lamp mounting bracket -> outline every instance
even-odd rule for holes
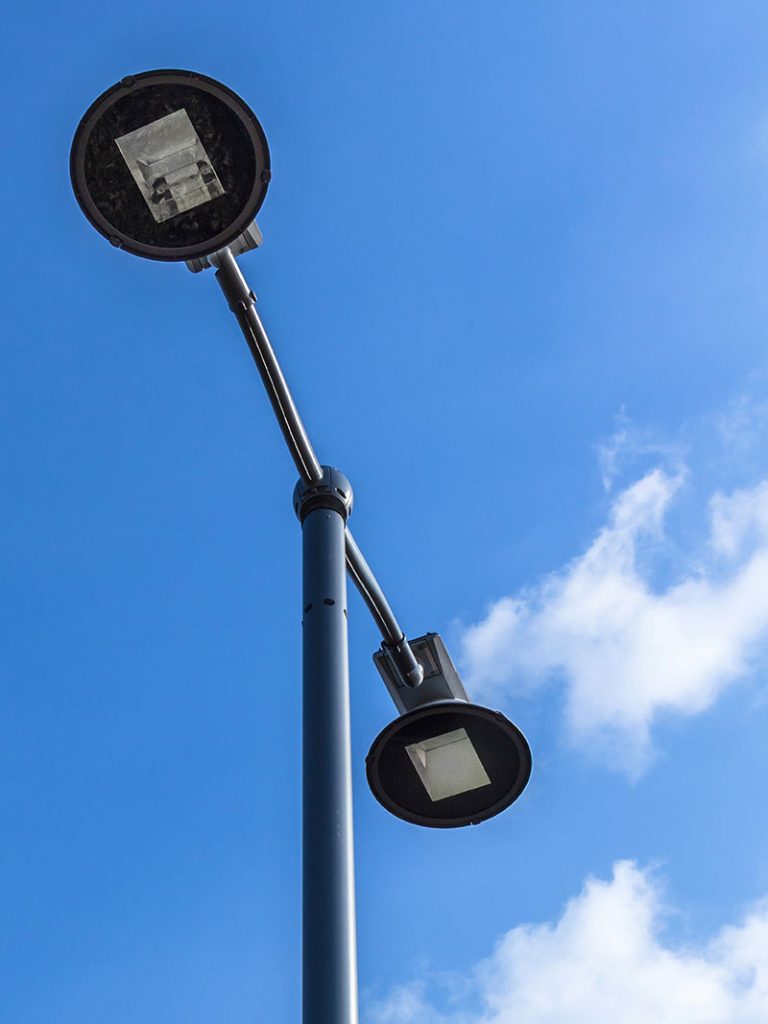
[[[294,509],[301,523],[311,511],[320,508],[330,509],[339,513],[346,522],[351,512],[353,498],[351,485],[345,475],[335,468],[322,466],[322,475],[320,479],[311,483],[301,480],[297,483],[293,497]]]
[[[261,246],[263,242],[263,235],[255,220],[227,247],[233,256],[238,256]],[[218,269],[220,265],[219,258],[219,252],[215,252],[208,255],[185,261],[186,268],[195,274],[212,267]]]

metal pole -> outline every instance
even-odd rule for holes
[[[303,545],[303,927],[303,1024],[358,1024],[357,993],[348,653],[345,548],[345,522],[351,503],[351,488],[342,474],[324,467],[323,482],[313,485],[299,482],[295,498],[296,509],[302,521]]]

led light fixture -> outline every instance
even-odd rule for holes
[[[410,745],[405,748],[420,778],[433,802],[448,797],[460,794],[492,784],[465,729],[461,728]]]
[[[374,796],[388,811],[407,821],[425,826],[447,828],[479,823],[499,813],[516,800],[527,784],[532,765],[529,747],[521,731],[501,713],[471,703],[439,635],[430,633],[409,643],[424,672],[424,681],[414,688],[398,678],[395,662],[385,645],[373,658],[401,714],[381,732],[374,742],[366,760],[367,777]]]
[[[528,781],[531,768],[530,750],[522,733],[502,714],[474,704],[457,701],[445,701],[425,705],[398,718],[383,730],[372,746],[366,761],[367,777],[374,796],[391,813],[409,822],[432,827],[457,827],[481,822],[501,812],[519,796]]]
[[[224,189],[185,109],[179,109],[116,139],[116,143],[155,220],[159,223],[224,194]]]
[[[125,78],[101,95],[84,115],[73,140],[70,165],[73,187],[80,206],[95,228],[115,245],[140,256],[167,261],[190,261],[212,255],[246,235],[265,197],[271,174],[269,153],[265,135],[255,115],[234,92],[212,79],[187,70],[151,71]]]

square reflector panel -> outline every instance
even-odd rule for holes
[[[491,781],[486,772],[465,729],[461,728],[406,746],[406,750],[432,802],[489,785]]]
[[[116,139],[117,145],[156,222],[162,222],[224,194],[224,189],[186,111],[182,108]]]

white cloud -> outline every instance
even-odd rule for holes
[[[440,976],[397,988],[389,998],[369,1006],[367,1024],[615,1024],[762,1024],[768,1020],[768,901],[756,905],[739,924],[722,929],[712,940],[693,946],[664,942],[663,925],[668,912],[653,876],[627,860],[615,864],[611,881],[588,879],[581,893],[569,902],[555,924],[517,926],[503,936],[490,957],[471,970],[458,986],[455,979],[446,993]],[[451,994],[457,990],[464,993],[459,1000]]]
[[[717,494],[710,501],[710,540],[696,567],[666,587],[655,587],[647,564],[664,544],[664,517],[685,477],[656,468],[617,496],[608,521],[584,554],[528,592],[496,601],[482,621],[463,630],[461,645],[468,686],[474,697],[494,700],[536,686],[554,675],[565,683],[565,711],[569,734],[576,743],[611,754],[611,763],[637,774],[649,761],[651,724],[660,713],[696,714],[711,706],[725,688],[750,670],[759,644],[768,634],[768,482],[729,495]]]
[[[372,1005],[367,1013],[362,1016],[372,1024],[443,1024],[447,1024],[447,1018],[428,1003],[425,985],[419,981],[408,985],[403,985],[396,988],[387,999]],[[455,1016],[450,1024],[459,1024]]]

